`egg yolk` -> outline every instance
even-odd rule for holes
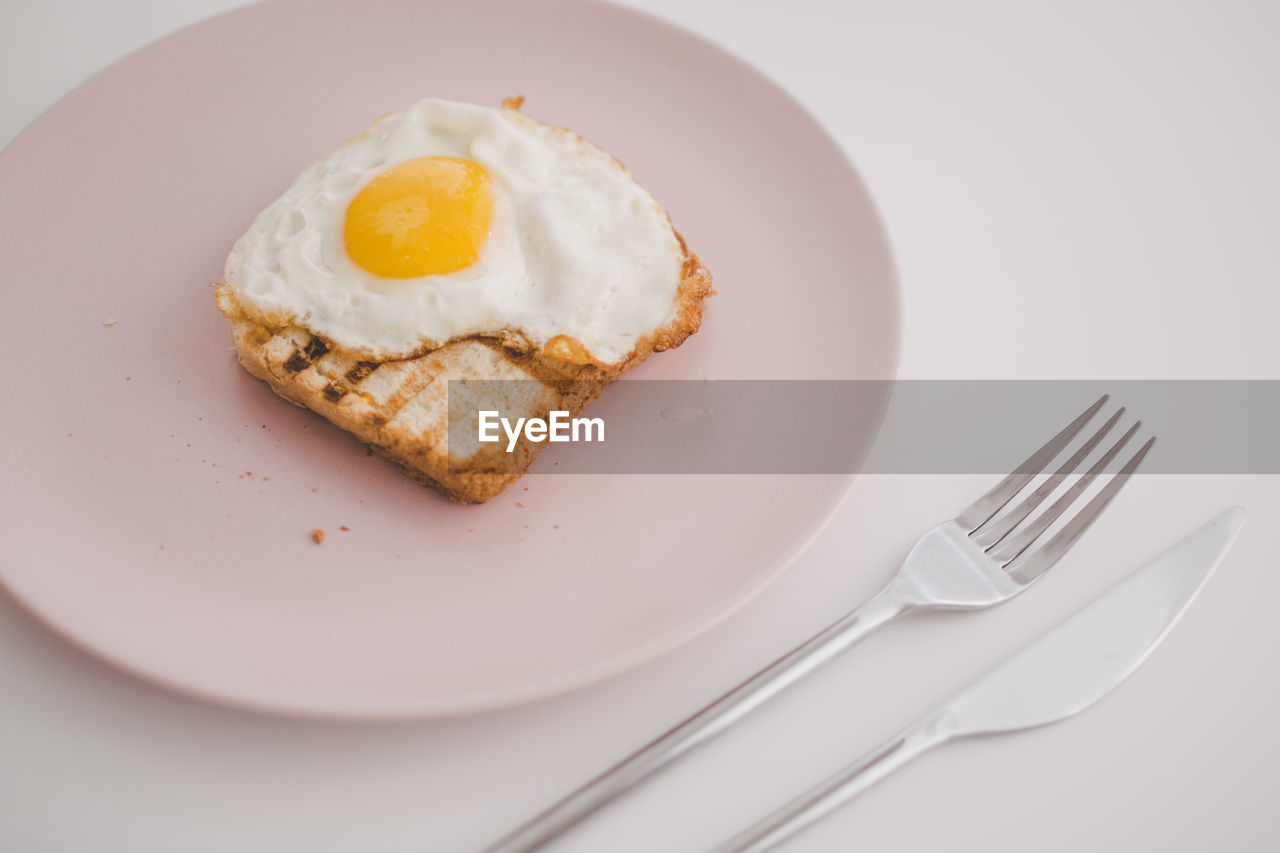
[[[402,162],[378,174],[351,202],[346,213],[344,229],[346,252],[355,263],[374,275],[390,278],[410,278],[457,271],[474,263],[489,233],[493,197],[488,173],[475,161],[450,157],[425,157]]]

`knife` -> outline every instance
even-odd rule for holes
[[[1222,513],[1124,579],[1088,605],[875,750],[716,848],[712,853],[742,853],[767,850],[830,813],[913,758],[934,747],[960,737],[1012,732],[1053,723],[1077,714],[1104,697],[1136,670],[1170,631],[1206,583],[1243,526],[1245,511],[1237,506]]]

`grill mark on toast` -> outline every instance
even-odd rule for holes
[[[308,339],[304,345],[300,343],[286,366],[296,364],[294,356],[302,363],[298,370],[290,370],[289,382],[302,384],[302,378],[296,374],[309,367],[327,383],[319,394],[330,404],[337,405],[360,384],[386,363],[373,361],[359,361],[344,370],[340,367],[335,370],[327,369],[318,361],[307,362],[307,355],[318,359],[331,351],[325,343],[304,330],[295,328],[294,331],[301,331]],[[414,397],[436,379],[435,373],[427,370],[421,362],[423,359],[409,359],[406,363],[418,362],[396,389],[380,404],[367,394],[358,393],[371,410],[368,416],[369,423],[377,431],[393,420]],[[283,329],[280,336],[288,333]]]
[[[307,358],[313,362],[329,352],[329,347],[318,337],[312,335],[306,346],[305,351]]]
[[[299,351],[295,350],[283,366],[286,371],[291,374],[295,374],[305,369],[309,364],[307,358]]]
[[[359,361],[345,373],[345,380],[356,387],[375,371],[380,366],[380,362],[366,361]]]
[[[435,374],[426,370],[422,365],[418,365],[390,396],[389,394],[381,408],[385,416],[387,423],[395,419],[409,402],[436,379]]]
[[[283,367],[289,374],[298,374],[330,351],[329,347],[318,337],[311,335],[303,348],[294,350],[289,359],[284,362]]]

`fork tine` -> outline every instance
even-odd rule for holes
[[[1014,509],[1000,518],[996,523],[985,527],[973,537],[976,543],[988,551],[1001,542],[1045,500],[1058,486],[1069,475],[1082,463],[1121,418],[1126,409],[1122,407],[1074,453],[1062,466]]]
[[[1108,400],[1110,395],[1104,395],[989,491],[960,513],[955,521],[971,533],[975,533],[1014,497],[1069,443]]]
[[[1002,546],[996,549],[988,549],[988,553],[999,563],[1007,565],[1033,543],[1079,496],[1105,468],[1142,425],[1140,421],[1134,424],[1090,469],[1045,511]]]
[[[1119,472],[1092,498],[1090,502],[1041,547],[1020,560],[1016,558],[1006,566],[1012,576],[1021,583],[1029,583],[1054,565],[1075,543],[1102,512],[1139,466],[1157,440],[1153,435]]]

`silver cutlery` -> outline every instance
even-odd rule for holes
[[[1058,468],[1013,509],[999,513],[1057,457],[1108,401],[1104,395],[998,484],[957,515],[925,533],[911,549],[896,576],[875,596],[719,699],[487,848],[485,853],[518,853],[540,848],[636,784],[724,730],[885,623],[910,611],[939,609],[962,610],[987,608],[1008,600],[1043,576],[1093,523],[1147,454],[1156,439],[1151,438],[1043,544],[1034,544],[1075,503],[1141,427],[1138,421],[1050,505],[1028,523],[1028,518],[1078,469],[1117,423],[1125,410],[1121,407]]]
[[[712,853],[757,853],[771,848],[799,830],[814,823],[918,755],[949,740],[974,735],[1007,733],[1057,722],[1079,713],[1106,695],[1138,668],[1170,631],[1201,590],[1243,526],[1245,511],[1237,507],[1222,513],[968,687],[853,764],[718,847]]]

